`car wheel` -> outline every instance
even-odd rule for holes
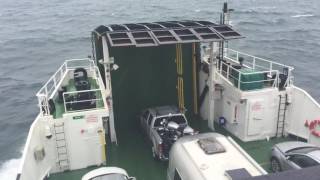
[[[271,157],[271,168],[272,172],[278,172],[282,171],[281,166],[279,160],[273,157],[272,159]]]

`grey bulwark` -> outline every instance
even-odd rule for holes
[[[120,24],[103,25],[96,28],[94,32],[100,36],[105,35],[107,38],[108,44],[113,47],[122,46],[131,46],[142,47],[157,46],[165,44],[190,43],[197,42],[214,42],[242,38],[240,34],[227,25],[221,25],[208,21],[196,21],[186,20],[184,21],[170,21],[162,22],[142,23]]]

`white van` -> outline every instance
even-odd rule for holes
[[[267,172],[250,157],[232,138],[223,136],[223,135],[216,133],[205,133],[192,136],[186,136],[178,140],[173,146],[170,152],[169,159],[169,166],[167,172],[167,180],[227,180],[247,178],[253,176],[257,176],[267,174]]]

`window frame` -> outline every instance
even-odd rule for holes
[[[319,165],[320,165],[320,163],[310,157],[306,155],[300,154],[293,154],[289,156],[289,160],[293,163],[300,167],[301,168],[305,168],[314,166]],[[310,163],[311,161],[315,164]]]

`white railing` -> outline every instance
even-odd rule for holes
[[[63,93],[64,107],[66,113],[70,112],[74,112],[82,110],[91,109],[95,109],[99,108],[99,103],[102,104],[104,103],[100,89],[93,89],[91,90],[75,91],[69,92],[65,92]]]
[[[49,105],[49,99],[52,99],[53,97],[57,92],[63,80],[70,70],[74,70],[78,68],[84,68],[92,72],[93,72],[93,77],[94,79],[98,80],[99,87],[104,87],[104,85],[100,77],[100,73],[93,60],[86,58],[84,59],[76,59],[66,60],[59,68],[49,79],[36,94],[38,98],[38,102],[40,109],[40,113],[45,114],[43,115],[48,115],[50,114]]]
[[[286,76],[285,82],[282,86],[284,87],[291,86],[293,77],[292,78],[292,73],[293,67],[261,58],[227,48],[225,48],[224,61],[220,61],[217,65],[218,71],[223,77],[229,80],[235,86],[240,89],[243,87],[240,86],[245,86],[249,84],[253,84],[258,87],[279,87],[281,81],[280,76]],[[242,81],[242,77],[254,74],[258,76],[261,76],[261,80],[254,81]],[[244,72],[236,68],[232,65],[240,65],[239,59],[241,56],[243,59],[242,66],[246,69],[252,70],[252,72]]]

